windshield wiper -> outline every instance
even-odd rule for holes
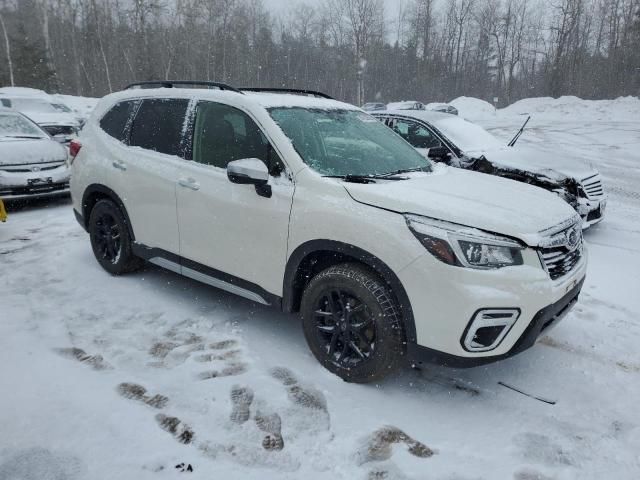
[[[334,178],[341,179],[347,182],[354,183],[375,183],[375,180],[380,180],[380,179],[397,181],[400,180],[406,180],[406,177],[402,177],[386,176],[390,174],[376,175],[357,175],[348,174],[344,175],[323,175],[324,178]]]
[[[379,178],[392,179],[394,178],[389,178],[387,177],[392,177],[406,173],[419,172],[423,172],[428,171],[424,169],[428,168],[428,166],[424,166],[422,167],[418,167],[406,169],[402,169],[391,172],[386,173],[384,174],[376,175],[375,178]],[[401,178],[405,180],[406,177]]]

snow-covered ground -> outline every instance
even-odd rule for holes
[[[640,102],[636,99],[623,99],[605,104],[566,99],[528,99],[499,112],[468,99],[455,101],[463,116],[476,120],[507,141],[531,112],[534,118],[521,140],[551,156],[563,151],[594,163],[604,175],[610,195],[606,222],[585,232],[590,252],[589,272],[581,299],[571,314],[533,349],[500,363],[467,371],[428,366],[419,371],[408,369],[378,385],[348,385],[321,368],[307,349],[298,319],[150,266],[141,273],[118,278],[107,275],[94,260],[86,233],[76,224],[68,200],[39,202],[10,212],[9,221],[0,228],[0,479],[170,479],[186,475],[194,479],[402,478],[456,480],[488,479],[640,479],[640,127]],[[502,386],[500,382],[556,403],[545,403]],[[184,463],[195,471],[183,473],[176,466]]]

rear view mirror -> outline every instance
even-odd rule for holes
[[[441,146],[436,147],[429,148],[427,157],[436,161],[445,161],[449,159],[450,153],[447,147]]]

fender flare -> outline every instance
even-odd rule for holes
[[[302,244],[295,249],[290,256],[286,265],[283,283],[283,294],[282,309],[286,312],[292,312],[296,310],[301,288],[297,283],[298,273],[302,263],[310,255],[316,252],[329,252],[354,258],[369,267],[385,281],[398,302],[401,312],[402,319],[405,330],[406,340],[408,344],[416,343],[417,339],[415,323],[413,312],[409,298],[400,280],[392,269],[376,256],[360,248],[353,245],[331,240],[312,240]]]
[[[82,201],[82,213],[85,229],[88,228],[88,219],[89,198],[97,193],[104,197],[106,197],[115,202],[121,211],[125,218],[130,237],[133,243],[135,240],[135,236],[131,222],[128,213],[124,204],[120,197],[111,189],[101,184],[91,184],[84,190]]]

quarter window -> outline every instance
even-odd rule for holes
[[[170,155],[182,156],[182,150],[181,145],[187,109],[189,103],[189,99],[150,99],[142,101],[132,126],[130,140],[130,145],[147,149]]]
[[[241,159],[256,158],[261,160],[269,167],[270,175],[277,176],[283,171],[283,164],[265,136],[255,122],[245,113],[238,109],[227,105],[210,102],[200,102],[197,107],[193,143],[193,161],[226,169],[228,162]]]
[[[126,142],[126,133],[135,112],[138,101],[126,101],[118,103],[114,106],[104,115],[100,121],[100,125],[101,129],[111,136],[123,142]]]

